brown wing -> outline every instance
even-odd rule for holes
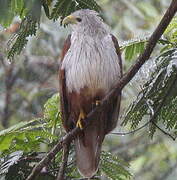
[[[60,63],[59,68],[59,85],[60,101],[60,105],[62,118],[62,122],[64,127],[66,131],[69,131],[69,125],[68,118],[70,110],[69,108],[69,104],[67,98],[66,81],[65,76],[65,72],[64,68],[63,71],[61,68],[62,62],[67,52],[70,47],[71,43],[70,38],[71,40],[71,35],[69,35],[67,39],[65,41],[64,46],[62,50]]]
[[[117,53],[120,67],[121,76],[121,78],[123,73],[122,68],[122,61],[120,48],[116,37],[113,35],[111,35],[112,37],[113,42]]]
[[[108,119],[106,123],[106,134],[113,130],[116,127],[118,119],[120,107],[121,97],[121,93],[119,93],[115,99],[111,101],[108,107],[107,106]],[[113,42],[116,50],[119,62],[120,68],[121,76],[122,78],[122,61],[121,54],[118,42],[115,36],[111,35],[112,37]]]

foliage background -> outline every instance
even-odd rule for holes
[[[40,27],[37,32],[37,36],[28,38],[28,43],[19,56],[15,56],[14,61],[7,61],[7,50],[9,50],[8,40],[14,38],[13,33],[14,24],[18,24],[18,18],[13,20],[13,24],[5,29],[1,26],[0,39],[0,103],[0,118],[1,122],[0,127],[1,130],[21,122],[22,124],[15,128],[15,133],[19,133],[13,144],[8,147],[8,143],[4,144],[5,140],[1,137],[0,141],[1,145],[1,150],[12,149],[18,149],[17,144],[27,138],[27,143],[31,142],[31,149],[28,149],[29,146],[24,146],[24,149],[19,148],[19,150],[23,150],[27,153],[31,152],[33,144],[36,151],[47,151],[56,140],[55,133],[61,135],[64,133],[57,129],[54,134],[55,128],[61,126],[55,122],[49,120],[53,119],[57,120],[58,116],[53,118],[52,113],[48,115],[46,105],[50,106],[50,102],[44,106],[49,97],[58,92],[58,79],[57,74],[58,64],[58,60],[64,40],[69,32],[69,28],[62,28],[59,21],[53,22],[48,20],[42,11]],[[124,136],[108,135],[104,143],[103,149],[119,157],[130,164],[130,171],[133,175],[132,179],[141,180],[173,180],[177,174],[177,159],[176,144],[170,138],[157,130],[152,140],[149,135],[149,125],[136,133]],[[97,0],[98,4],[102,7],[104,20],[109,24],[114,35],[119,39],[119,43],[123,46],[128,46],[136,41],[142,43],[139,47],[143,50],[143,44],[156,26],[170,2],[165,0]],[[142,84],[149,80],[150,74],[156,66],[154,61],[146,64],[126,88],[124,88],[121,109],[121,115],[118,126],[115,132],[125,132],[130,131],[131,123],[124,127],[120,126],[124,115],[129,105],[136,97],[142,89]],[[124,51],[124,73],[136,59],[135,47],[131,46],[129,49]],[[165,47],[170,48],[168,43],[164,46],[158,44],[151,59],[158,56],[161,49]],[[12,140],[14,136],[11,131],[5,132],[8,138]],[[11,22],[13,15],[5,22]],[[34,132],[34,140],[31,135],[31,131]],[[38,118],[37,120],[29,121],[34,118]],[[22,156],[21,151],[17,157]],[[36,136],[40,137],[36,142]],[[2,152],[8,155],[8,151]],[[55,109],[50,111],[55,113]],[[168,33],[165,36],[170,37]],[[28,129],[25,128],[28,123]],[[37,129],[34,131],[34,125]],[[148,121],[145,117],[144,121]],[[39,154],[34,158],[38,158]],[[35,143],[39,144],[36,147]],[[48,138],[46,143],[46,136]],[[43,114],[45,117],[43,120]]]

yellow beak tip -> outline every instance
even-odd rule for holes
[[[75,16],[70,15],[66,17],[65,17],[62,22],[62,25],[75,24],[77,23],[77,20]]]

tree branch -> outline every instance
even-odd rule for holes
[[[62,163],[61,167],[60,167],[58,175],[57,180],[64,180],[65,169],[66,169],[68,159],[69,151],[70,144],[66,144],[63,148],[63,152]]]
[[[33,180],[40,172],[44,166],[47,166],[48,164],[62,148],[64,146],[67,144],[69,144],[81,130],[79,129],[81,128],[76,128],[74,129],[63,137],[52,149],[33,169],[31,174],[27,177],[27,180]]]
[[[141,54],[136,62],[130,69],[121,79],[117,84],[105,97],[101,102],[100,105],[95,108],[89,113],[87,117],[84,121],[85,123],[85,128],[89,124],[93,116],[97,113],[102,110],[102,109],[112,98],[116,97],[119,92],[123,89],[125,85],[129,83],[129,82],[135,75],[142,66],[149,58],[155,46],[167,27],[171,21],[177,10],[177,0],[172,0],[171,4],[170,5],[158,26],[151,36],[149,40],[143,53]],[[27,180],[33,180],[40,171],[46,165],[55,157],[56,153],[60,151],[62,149],[63,145],[68,143],[72,141],[77,134],[81,131],[80,129],[76,127],[70,132],[59,142],[54,147],[34,168],[31,174],[28,176]]]

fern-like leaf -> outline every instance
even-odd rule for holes
[[[75,11],[81,9],[91,9],[99,12],[101,8],[100,7],[95,1],[96,0],[74,0],[76,1],[72,0],[57,0],[57,1],[54,7],[52,12],[51,17],[53,20],[57,20],[60,17],[64,18],[65,17]]]
[[[133,129],[137,128],[140,122],[144,119],[145,115],[148,115],[150,119],[153,118],[153,122],[150,126],[150,131],[151,138],[154,134],[156,127],[152,124],[161,122],[168,130],[174,129],[176,132],[177,123],[176,118],[177,110],[176,106],[177,98],[176,99],[177,93],[176,89],[177,87],[177,66],[176,61],[177,53],[177,49],[173,49],[166,52],[159,56],[156,60],[157,66],[149,81],[145,83],[143,89],[140,93],[136,100],[129,108],[126,114],[123,124],[126,125],[129,121]]]
[[[33,150],[37,150],[41,142],[48,143],[51,138],[52,139],[54,139],[57,137],[53,135],[47,130],[48,126],[46,122],[41,119],[37,119],[29,122],[23,122],[16,125],[0,132],[0,150],[1,154],[3,152],[7,153],[8,152],[13,152],[17,150],[30,151],[33,149]]]
[[[3,163],[0,165],[0,177],[4,174],[8,173],[9,168],[14,165],[14,164],[18,162],[18,160],[22,157],[23,153],[22,151],[18,151],[14,152],[8,155],[9,156],[2,160]]]
[[[126,180],[130,179],[131,175],[128,170],[129,165],[122,160],[121,160],[116,156],[115,156],[108,152],[102,152],[101,156],[101,160],[100,169],[104,174],[106,174],[107,177],[113,180]]]
[[[27,38],[30,36],[36,35],[37,27],[37,22],[38,24],[40,19],[41,13],[42,2],[40,1],[34,1],[33,3],[30,1],[26,2],[25,0],[25,4],[23,10],[26,9],[27,9],[26,12],[27,10],[26,16],[22,21],[19,32],[14,36],[16,37],[11,40],[13,41],[9,41],[9,44],[10,48],[8,52],[8,59],[12,59],[13,58],[15,54],[20,54],[22,50],[25,46],[28,40]]]

